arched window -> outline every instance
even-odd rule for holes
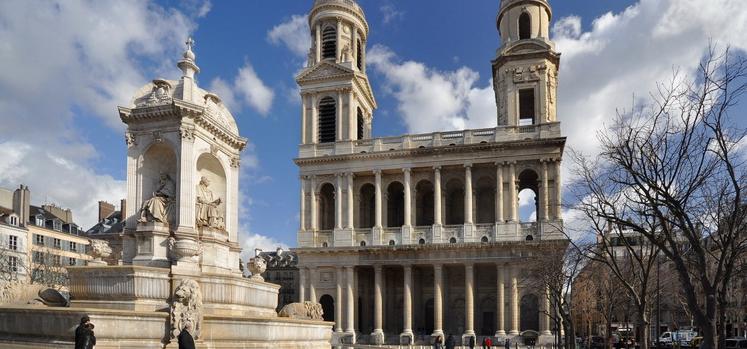
[[[397,243],[393,240],[389,240],[388,244],[389,246],[393,246]]]
[[[363,63],[362,50],[361,41],[359,40],[357,40],[356,47],[357,67],[359,71],[362,71],[363,69]]]
[[[519,191],[518,195],[519,197],[518,208],[519,218],[521,222],[536,222],[538,217],[538,202],[537,198],[538,188],[538,175],[532,170],[524,170],[519,175]]]
[[[337,32],[335,26],[326,26],[322,32],[322,59],[336,59],[337,43]]]
[[[452,245],[453,244],[457,243],[457,239],[455,237],[451,237],[449,241]]]
[[[375,213],[375,188],[372,184],[368,183],[361,187],[359,195],[359,205],[358,228],[368,229],[374,227]]]
[[[518,23],[519,27],[519,39],[529,39],[531,36],[531,18],[529,14],[525,12],[520,15]]]
[[[320,143],[335,142],[336,138],[336,103],[334,99],[330,97],[323,97],[319,103],[318,109],[319,113],[319,123],[318,127],[319,141]]]
[[[321,304],[323,313],[322,316],[324,321],[328,321],[331,322],[335,321],[334,299],[331,295],[325,294],[320,297],[319,302]],[[311,300],[315,302],[317,300]]]
[[[363,247],[367,246],[366,245],[366,241],[365,240],[361,240],[363,241],[360,241],[359,245]]]
[[[328,242],[323,242],[322,245],[322,247],[326,247],[324,248],[328,247]]]
[[[434,189],[432,183],[426,180],[422,180],[416,186],[416,226],[429,226],[434,224]]]
[[[419,238],[418,244],[423,245],[424,245],[426,241],[424,240],[426,239],[421,238],[420,240]]]
[[[388,186],[387,193],[387,227],[401,227],[404,223],[404,186],[398,182],[393,182]]]
[[[527,241],[533,241],[533,237],[530,233],[530,235],[527,235],[525,239]]]
[[[489,242],[489,238],[487,236],[483,236],[481,239],[482,244],[483,243],[487,243]]]
[[[464,188],[462,183],[456,179],[451,179],[446,186],[446,225],[453,225],[464,224]]]
[[[488,177],[482,177],[477,182],[475,194],[476,222],[479,223],[495,223],[495,180]]]
[[[360,107],[358,107],[357,110],[357,139],[359,140],[364,138],[364,120],[363,113]]]
[[[320,202],[319,207],[319,230],[330,230],[334,229],[335,223],[335,190],[333,185],[329,183],[325,183],[321,188],[319,198]]]

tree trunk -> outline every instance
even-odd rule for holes
[[[637,328],[637,338],[638,344],[640,349],[648,349],[649,345],[649,323],[648,318],[645,313],[645,311],[640,311],[639,309],[639,314],[636,326]]]

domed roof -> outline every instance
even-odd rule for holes
[[[232,114],[218,95],[198,87],[193,77],[195,73],[199,72],[194,60],[196,56],[192,50],[193,41],[191,38],[186,42],[187,48],[177,65],[183,72],[182,78],[178,80],[155,79],[142,87],[136,92],[130,103],[130,109],[149,107],[172,104],[173,100],[180,100],[204,107],[204,116],[209,120],[238,136],[238,127]],[[186,89],[184,84],[191,84]],[[185,91],[192,91],[192,93],[185,93]]]

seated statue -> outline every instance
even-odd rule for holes
[[[196,223],[198,227],[209,227],[219,229],[225,229],[224,218],[218,208],[221,203],[221,198],[215,196],[209,188],[210,182],[204,175],[201,179],[197,189],[196,216]]]
[[[151,198],[143,202],[143,204],[140,210],[140,217],[137,221],[142,223],[153,222],[158,222],[168,224],[168,218],[174,198],[175,188],[175,184],[168,174],[162,173],[159,180],[159,184],[157,188],[153,193]]]

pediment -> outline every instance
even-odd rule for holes
[[[310,67],[301,72],[296,78],[296,81],[300,83],[303,82],[316,81],[328,79],[332,79],[342,77],[350,78],[354,75],[354,71],[345,67],[335,64],[327,62],[323,62],[315,66]]]
[[[550,51],[554,50],[552,46],[541,40],[524,40],[515,42],[511,45],[509,45],[502,50],[502,55],[521,54]]]

